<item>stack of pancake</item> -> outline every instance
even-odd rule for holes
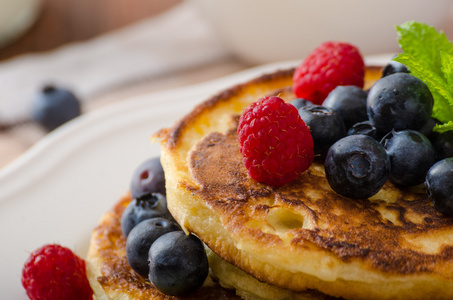
[[[328,185],[322,164],[316,162],[293,182],[278,188],[256,182],[248,176],[239,151],[236,129],[239,116],[246,107],[263,96],[278,95],[288,102],[295,98],[291,90],[293,70],[280,70],[226,90],[199,105],[171,128],[162,130],[156,135],[161,143],[161,157],[165,172],[168,208],[183,229],[198,236],[206,245],[212,273],[203,287],[186,299],[448,299],[453,298],[453,220],[443,216],[435,210],[425,191],[419,188],[401,189],[388,182],[378,194],[369,199],[352,200],[336,194]],[[120,216],[131,197],[126,196],[102,218],[99,226],[94,230],[87,259],[90,280],[98,299],[172,299],[156,291],[150,283],[130,269],[125,258],[125,240],[121,233]],[[367,67],[365,89],[380,77],[380,68]]]

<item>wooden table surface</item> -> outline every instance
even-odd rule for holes
[[[35,23],[26,33],[9,45],[4,48],[0,49],[0,62],[21,54],[46,51],[54,49],[62,45],[73,42],[86,40],[107,32],[117,29],[134,22],[160,13],[166,10],[176,4],[183,0],[167,0],[163,1],[159,0],[41,0],[41,11],[39,17]]]

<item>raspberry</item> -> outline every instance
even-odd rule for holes
[[[26,291],[29,298],[33,300],[43,299],[44,300],[85,300],[92,299],[93,293],[86,276],[85,261],[75,255],[70,249],[54,244],[48,244],[36,250],[29,256],[24,265],[22,272],[22,284]]]
[[[292,181],[310,166],[313,160],[314,155],[313,146],[313,140],[308,128],[300,117],[297,110],[293,105],[286,103],[279,97],[271,96],[273,97],[265,97],[247,107],[241,116],[238,127],[238,137],[240,144],[240,150],[242,154],[244,163],[249,175],[254,179],[260,182],[275,186],[281,186]]]
[[[333,89],[340,85],[354,85],[363,88],[365,67],[363,59],[358,49],[354,46],[346,43],[336,42],[325,42],[311,52],[303,62],[296,68],[293,78],[293,91],[297,97],[306,99],[316,104],[322,104],[324,100]]]

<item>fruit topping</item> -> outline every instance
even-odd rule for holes
[[[175,231],[163,235],[154,242],[149,250],[149,280],[158,290],[168,295],[177,296],[186,295],[199,288],[204,282],[207,277],[209,269],[208,262],[204,247],[200,240],[192,234],[188,235],[181,231]]]
[[[423,183],[427,172],[431,166],[435,163],[435,151],[430,141],[422,133],[412,130],[405,130],[401,131],[393,131],[388,134],[382,139],[381,143],[384,147],[390,159],[391,167],[390,175],[389,177],[390,181],[398,185],[407,186],[413,186]]]
[[[121,222],[122,231],[124,236],[127,237],[132,229],[134,227],[139,223],[144,220],[158,217],[162,217],[171,219],[171,215],[167,208],[167,204],[166,197],[161,194],[157,193],[147,194],[139,198],[132,200],[128,205],[124,211],[122,215]]]
[[[356,123],[368,120],[367,112],[366,108],[367,98],[367,93],[360,88],[356,86],[339,86],[332,90],[329,94],[325,100],[323,106],[331,108],[342,118],[347,129],[351,128]]]
[[[393,130],[403,130],[408,129],[419,130],[427,123],[431,116],[433,105],[433,98],[429,89],[421,80],[414,76],[406,73],[396,73],[380,79],[373,85],[369,92],[367,100],[367,110],[370,121],[380,133],[385,134]]]
[[[166,195],[165,185],[165,181],[164,172],[160,161],[160,157],[153,157],[143,162],[137,167],[132,176],[130,187],[131,194],[133,198],[139,198],[143,196],[141,195],[152,193],[160,193]]]
[[[298,110],[300,116],[309,128],[313,139],[314,147],[314,153],[322,159],[324,159],[327,152],[331,145],[347,134],[343,119],[331,108],[318,105],[304,106]]]
[[[350,128],[349,129],[347,135],[353,135],[362,134],[367,135],[375,139],[376,140],[380,140],[380,136],[377,131],[375,127],[373,126],[369,120],[361,122],[355,124]]]
[[[437,158],[437,160],[439,160],[450,157],[453,157],[453,130],[448,130],[450,131],[440,132],[433,132],[431,136],[431,141],[433,145],[436,152]]]
[[[300,109],[302,107],[309,105],[313,105],[313,103],[308,100],[301,98],[298,98],[291,100],[289,103],[296,107],[296,109]]]
[[[342,85],[354,85],[363,88],[365,67],[363,59],[359,51],[355,46],[346,43],[329,41],[322,44],[311,52],[305,59],[296,69],[293,78],[293,90],[296,96],[302,98],[306,99],[316,104],[322,104],[327,95],[337,86]]]
[[[453,70],[451,62],[453,61],[453,45],[442,31],[438,32],[435,28],[425,24],[411,21],[396,27],[399,38],[398,42],[403,52],[393,59],[405,65],[409,68],[411,74],[423,81],[429,87],[434,99],[434,103],[432,117],[441,122],[433,129],[436,131],[441,130],[445,131],[449,130],[453,130]]]
[[[410,73],[407,67],[407,66],[404,65],[396,61],[391,60],[383,69],[382,72],[382,77],[383,77],[396,73]]]
[[[126,254],[127,260],[132,269],[142,276],[146,278],[148,277],[149,270],[148,259],[148,253],[151,246],[156,239],[168,232],[180,230],[179,226],[167,219],[163,218],[153,218],[142,221],[132,229],[127,238],[126,247]]]
[[[32,119],[42,125],[46,130],[51,131],[81,114],[81,109],[79,100],[71,91],[58,87],[47,85],[41,91],[32,101]]]
[[[434,164],[429,170],[426,175],[425,184],[428,194],[431,199],[433,203],[435,208],[440,212],[448,216],[453,216],[453,179],[453,156],[442,160]]]
[[[313,148],[313,140],[308,128],[300,117],[298,111],[293,105],[286,103],[279,97],[271,96],[273,97],[265,97],[247,107],[240,118],[237,132],[244,164],[250,176],[257,181],[274,186],[281,186],[292,181],[310,166],[314,157]]]
[[[48,244],[32,252],[25,263],[22,272],[22,284],[25,289],[28,296],[31,300],[59,300],[63,299],[70,300],[87,300],[92,299],[93,292],[86,276],[86,272],[85,261],[77,256],[68,248],[55,244]]]
[[[436,119],[432,118],[430,118],[424,126],[420,129],[418,131],[425,135],[427,138],[431,139],[433,132],[433,130],[438,123],[439,123]]]
[[[341,139],[331,146],[327,154],[324,165],[327,179],[329,184],[334,191],[343,196],[356,199],[370,197],[377,193],[382,187],[388,178],[390,170],[390,161],[383,146],[371,137],[364,135],[352,135]]]

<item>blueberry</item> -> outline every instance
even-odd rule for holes
[[[345,124],[346,128],[350,128],[352,126],[356,123],[368,120],[366,108],[367,94],[364,90],[356,86],[338,86],[333,90],[331,91],[323,103],[323,106],[331,108],[335,110],[338,115],[342,118]]]
[[[371,123],[368,119],[367,121],[360,122],[353,125],[348,131],[347,135],[355,135],[360,134],[367,135],[375,139],[376,140],[380,140],[381,138],[376,129]]]
[[[165,183],[165,178],[163,169],[159,157],[153,157],[143,162],[137,167],[132,176],[130,187],[131,194],[133,198],[140,198],[142,195],[152,193],[160,193],[166,196]]]
[[[437,160],[441,160],[445,158],[452,157],[453,157],[453,130],[449,130],[451,131],[446,131],[441,133],[439,132],[433,132],[431,136],[431,140],[435,150],[436,150]]]
[[[316,105],[304,106],[298,110],[299,114],[303,120],[310,129],[311,134],[313,138],[315,155],[319,155],[323,160],[330,146],[338,140],[346,135],[346,129],[343,121],[339,115],[332,109],[327,107]]]
[[[430,141],[433,134],[433,129],[439,122],[439,121],[433,118],[430,118],[422,128],[418,130],[420,132],[426,136]]]
[[[296,109],[298,109],[305,106],[312,105],[314,104],[308,100],[301,98],[298,98],[291,100],[289,103],[296,107]]]
[[[449,216],[453,216],[453,156],[442,160],[436,163],[431,167],[427,173],[425,181],[425,185],[428,194],[433,203],[435,208],[440,212],[445,215]]]
[[[334,191],[343,196],[357,199],[370,197],[376,194],[382,187],[388,178],[390,170],[390,161],[383,146],[378,142],[369,136],[363,135],[351,135],[337,141],[329,150],[324,163],[326,175],[329,184]]]
[[[69,90],[50,85],[46,85],[41,91],[32,101],[32,119],[42,125],[47,131],[51,131],[81,114],[81,110],[80,103],[77,97]]]
[[[147,278],[149,272],[148,259],[148,253],[151,246],[160,236],[169,232],[180,230],[180,228],[170,220],[163,218],[151,218],[153,219],[148,219],[141,222],[134,227],[127,238],[126,245],[126,257],[128,262],[132,269],[142,276]]]
[[[389,132],[393,129],[398,131],[408,129],[419,130],[426,124],[432,114],[433,100],[432,94],[426,85],[419,79],[407,73],[396,73],[380,79],[373,85],[369,92],[367,99],[367,111],[370,121],[380,133],[385,134]]]
[[[388,134],[382,139],[381,143],[384,147],[390,159],[391,167],[390,175],[389,177],[390,181],[398,185],[407,186],[413,186],[423,183],[427,172],[431,166],[435,163],[435,151],[429,139],[419,132],[412,130],[405,130],[401,131],[393,131]]]
[[[124,211],[122,215],[121,222],[122,231],[125,237],[127,237],[131,230],[139,223],[144,220],[158,217],[162,217],[172,219],[171,215],[167,208],[167,204],[166,197],[158,193],[148,194],[140,198],[135,199],[131,201]]]
[[[383,68],[382,73],[382,77],[383,77],[396,73],[410,73],[409,69],[405,65],[398,62],[392,60]]]
[[[149,280],[157,289],[167,295],[178,296],[186,295],[201,287],[207,277],[209,268],[206,254],[202,242],[195,236],[191,234],[187,235],[181,231],[175,231],[163,235],[154,242],[149,251]]]

